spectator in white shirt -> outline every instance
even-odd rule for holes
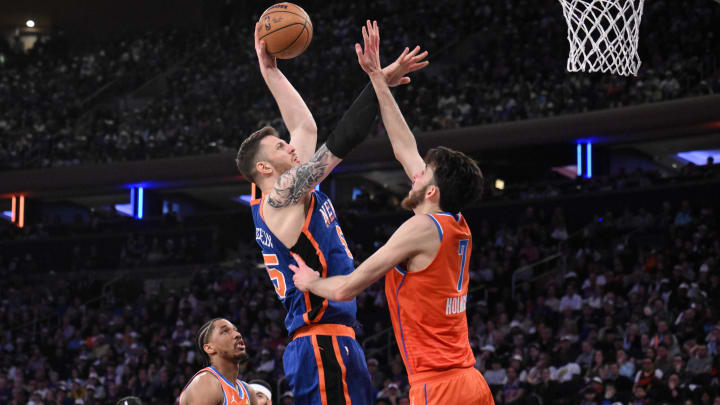
[[[560,312],[564,312],[566,309],[570,309],[573,311],[577,311],[581,309],[582,303],[582,299],[575,291],[575,286],[573,282],[567,285],[566,294],[562,298],[560,302],[559,309]]]

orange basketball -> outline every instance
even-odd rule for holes
[[[274,5],[265,10],[260,18],[260,22],[262,26],[260,29],[260,39],[265,40],[267,52],[280,59],[291,59],[303,53],[307,48],[312,40],[313,32],[313,27],[308,14],[300,7],[294,4],[287,2],[283,2]]]

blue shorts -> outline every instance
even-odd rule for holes
[[[293,392],[295,405],[360,405],[373,404],[371,379],[367,366],[363,350],[354,338],[347,336],[310,335],[296,338],[286,347],[283,359],[285,374]]]

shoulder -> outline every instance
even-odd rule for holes
[[[401,232],[414,239],[425,239],[434,234],[439,240],[439,235],[437,229],[438,226],[432,216],[423,214],[417,214],[407,220],[398,228],[397,233]]]
[[[437,248],[437,244],[441,242],[440,234],[432,218],[427,215],[417,214],[407,220],[397,229],[388,242],[393,248],[401,248],[407,251],[422,251]]]
[[[431,231],[435,229],[435,225],[436,221],[431,215],[427,214],[416,214],[404,222],[402,226],[410,228],[414,230],[423,231]]]
[[[180,405],[200,403],[207,404],[222,404],[224,399],[222,387],[218,379],[212,373],[205,371],[195,376],[185,389],[183,393],[183,401]]]

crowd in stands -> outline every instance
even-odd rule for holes
[[[720,337],[720,268],[720,240],[717,208],[713,203],[652,201],[642,208],[618,212],[576,227],[560,205],[549,210],[528,206],[511,221],[496,223],[477,210],[467,214],[474,236],[468,316],[471,345],[476,356],[476,367],[484,373],[498,404],[716,404],[720,399],[718,341]],[[259,378],[270,382],[275,396],[288,390],[280,360],[288,339],[282,325],[284,312],[264,271],[258,267],[257,247],[250,242],[225,255],[208,257],[193,265],[183,279],[144,280],[129,273],[119,280],[103,278],[101,272],[81,272],[76,276],[48,272],[0,253],[0,404],[110,404],[124,395],[136,395],[148,403],[171,404],[189,378],[201,367],[192,336],[207,319],[222,315],[235,323],[244,336],[251,359],[242,364],[241,375],[244,380]],[[407,404],[408,381],[392,335],[381,333],[390,327],[382,280],[358,297],[358,339],[364,346],[377,397],[376,404]],[[381,229],[368,240],[353,237],[358,230],[344,222],[351,249],[360,262],[393,230]],[[531,279],[514,279],[513,271],[559,252],[559,258],[536,268]]]
[[[313,18],[315,37],[306,55],[279,64],[306,99],[317,120],[321,138],[326,135],[366,80],[356,61],[353,45],[360,37],[359,30],[366,17],[380,20],[383,58],[388,63],[406,46],[418,44],[431,52],[432,67],[413,76],[413,83],[396,94],[411,126],[418,132],[582,112],[686,97],[720,93],[720,78],[717,23],[720,10],[714,2],[659,0],[645,6],[640,47],[643,66],[637,79],[597,74],[566,74],[566,24],[556,1],[499,1],[463,0],[450,7],[431,1],[414,2],[412,14],[400,3],[376,0],[362,3],[338,4],[309,0],[302,4]],[[200,154],[234,150],[245,135],[267,123],[282,128],[276,108],[258,73],[252,41],[253,19],[243,12],[229,10],[224,23],[201,31],[139,33],[120,41],[99,44],[82,52],[56,45],[57,38],[39,44],[28,56],[9,58],[0,68],[0,169],[63,166]],[[123,79],[114,99],[78,104],[103,86]],[[131,97],[133,90],[154,77],[151,96]],[[383,133],[380,124],[374,132]]]

